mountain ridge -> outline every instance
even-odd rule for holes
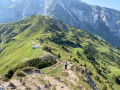
[[[99,36],[108,42],[115,46],[119,47],[120,45],[120,38],[119,40],[120,34],[120,28],[119,30],[120,24],[120,13],[119,11],[107,8],[103,8],[103,7],[89,5],[79,0],[65,0],[67,1],[59,0],[48,0],[44,1],[40,0],[35,1],[33,0],[23,0],[11,2],[11,0],[9,0],[10,3],[8,3],[1,1],[1,3],[7,3],[0,7],[5,7],[1,9],[0,10],[0,19],[1,23],[18,21],[33,15],[38,14],[45,16],[47,16],[58,19],[65,23],[70,25],[81,29],[91,33]],[[8,7],[10,8],[7,8]]]
[[[112,46],[108,43],[99,38],[98,38],[87,32],[70,26],[65,24],[58,20],[50,18],[43,16],[35,15],[28,18],[18,22],[0,25],[1,42],[0,57],[0,75],[1,79],[10,80],[10,82],[3,82],[6,88],[7,87],[5,83],[9,83],[11,87],[11,82],[16,85],[16,83],[11,80],[15,77],[21,78],[21,75],[26,76],[25,78],[30,78],[34,76],[34,72],[30,77],[26,77],[30,75],[26,75],[25,71],[23,70],[28,70],[33,67],[37,69],[40,69],[44,71],[49,75],[55,78],[57,75],[57,79],[59,79],[60,74],[64,75],[68,75],[64,71],[63,66],[64,68],[64,64],[60,64],[59,62],[65,62],[66,60],[70,63],[73,63],[73,67],[71,64],[70,70],[67,72],[74,72],[80,81],[80,85],[82,84],[84,88],[89,89],[87,88],[91,88],[89,84],[88,82],[87,84],[88,79],[84,79],[90,77],[95,81],[95,82],[98,88],[102,89],[103,87],[107,88],[111,90],[112,88],[117,89],[119,88],[119,82],[118,82],[120,70],[119,69],[120,61],[119,63],[120,54],[120,50]],[[79,88],[78,87],[77,84],[72,84],[69,82],[68,85],[75,90]],[[53,65],[53,61],[56,57],[57,64],[59,65],[57,68]],[[82,73],[86,71],[86,69],[89,74]],[[72,74],[69,74],[68,81],[69,80],[71,80],[69,78]],[[85,68],[85,70],[82,71],[82,68]],[[55,68],[53,70],[50,68]],[[31,80],[36,80],[35,78]],[[52,70],[52,71],[49,72],[49,70]],[[36,74],[39,76],[41,75]],[[82,74],[84,75],[80,76]],[[24,82],[27,83],[27,81]],[[85,78],[82,77],[84,76]],[[66,77],[61,77],[64,78]],[[24,86],[23,84],[22,87]],[[70,86],[75,86],[73,87]]]

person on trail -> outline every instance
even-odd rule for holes
[[[67,69],[68,64],[66,60],[65,65],[65,70],[67,70]]]

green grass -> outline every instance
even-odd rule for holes
[[[118,67],[112,66],[108,66],[112,73],[112,74],[119,75],[120,75],[120,69]]]
[[[52,75],[52,76],[57,74],[58,76],[60,74],[62,70],[64,65],[62,65],[64,64],[60,65],[56,68],[55,69],[50,71],[48,74],[48,75]]]
[[[11,69],[20,65],[22,66],[23,64],[21,61],[27,58],[27,61],[33,60],[36,58],[38,58],[46,53],[53,54],[56,58],[59,52],[61,56],[60,60],[65,61],[70,61],[76,64],[77,62],[73,60],[76,59],[79,61],[78,65],[82,64],[82,65],[86,64],[88,68],[92,71],[93,75],[91,76],[93,77],[97,74],[98,74],[101,80],[105,81],[104,77],[97,72],[95,68],[95,67],[99,67],[99,69],[103,71],[101,67],[105,67],[107,72],[109,70],[112,72],[108,74],[104,73],[102,74],[106,76],[106,77],[109,82],[110,80],[110,83],[114,83],[116,88],[119,87],[112,78],[112,75],[119,75],[120,71],[120,69],[116,68],[120,65],[120,59],[119,61],[120,55],[120,50],[119,50],[103,41],[86,32],[64,24],[54,19],[49,18],[40,16],[36,15],[29,18],[19,22],[1,25],[0,26],[0,41],[3,45],[2,50],[0,50],[0,75],[4,75]],[[95,57],[95,61],[92,61],[87,58],[87,56],[84,51],[85,49],[90,43],[95,49],[96,53]],[[48,74],[49,75],[56,75],[60,74],[64,65],[61,65],[55,64],[59,66],[53,70],[54,66],[48,67],[41,70],[41,71],[45,72],[51,70]],[[43,44],[37,49],[32,49],[32,45],[37,45],[38,43]],[[44,51],[43,48],[45,46],[50,47],[52,51],[48,52]],[[59,27],[60,26],[56,23],[62,24],[63,28]],[[103,86],[102,83],[96,82],[101,86]],[[96,62],[95,66],[92,64],[94,62]],[[78,51],[80,55],[77,54]]]
[[[101,48],[97,48],[97,50],[99,50],[101,52],[109,52],[109,49],[102,47]]]
[[[30,41],[23,41],[22,43],[18,44],[18,42],[16,43],[11,43],[13,42],[9,43],[13,45],[7,48],[5,48],[5,50],[1,53],[2,57],[1,59],[2,61],[1,62],[2,64],[0,69],[2,73],[2,70],[4,72],[9,71],[7,70],[15,66],[20,63],[21,63],[21,62],[24,58],[28,58],[29,60],[35,58],[36,58],[42,55],[43,54],[42,49],[42,47],[40,47],[37,49],[33,50],[32,48],[32,44],[30,44]],[[9,66],[9,67],[6,66],[10,65]],[[3,53],[6,52],[5,54]]]
[[[42,69],[41,68],[41,72],[45,73],[50,71],[51,70],[56,66],[59,66],[59,64],[57,63],[51,66],[47,67],[46,67]]]
[[[25,77],[26,75],[23,71],[19,70],[18,71],[17,70],[12,78],[13,79]]]

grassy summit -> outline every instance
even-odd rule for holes
[[[27,66],[32,66],[36,67],[37,66],[34,60],[38,60],[37,58],[41,57],[41,56],[49,53],[57,57],[58,61],[60,60],[65,61],[67,60],[71,62],[78,63],[78,65],[83,65],[88,68],[88,70],[90,74],[100,87],[100,88],[106,86],[110,89],[114,88],[117,90],[119,87],[116,77],[120,74],[120,68],[119,70],[120,61],[120,51],[103,40],[96,37],[86,32],[76,28],[68,26],[57,20],[50,18],[37,15],[35,15],[31,17],[22,21],[13,23],[5,24],[1,24],[0,27],[0,75],[4,75],[10,70],[15,68],[13,67],[21,67],[23,68]],[[39,48],[33,49],[33,46],[39,46]],[[30,62],[34,62],[34,66],[33,63],[29,65],[25,63],[32,63]],[[57,72],[53,71],[52,74],[55,72],[56,74]]]

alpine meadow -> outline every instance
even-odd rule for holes
[[[117,26],[115,24],[117,20],[114,22],[110,21],[108,27],[104,25],[108,22],[103,23],[100,18],[96,20],[95,24],[91,24],[96,27],[91,27],[89,20],[93,20],[89,18],[91,17],[86,18],[80,17],[82,20],[79,22],[78,18],[73,13],[71,14],[67,9],[71,4],[74,8],[73,4],[77,5],[81,5],[80,10],[83,9],[85,17],[90,16],[87,14],[85,14],[87,9],[91,14],[91,8],[106,13],[106,11],[109,18],[110,13],[107,13],[110,9],[106,8],[101,8],[103,7],[89,5],[89,10],[87,4],[81,1],[77,0],[72,4],[73,0],[68,0],[69,2],[61,0],[47,0],[45,1],[37,0],[32,3],[36,3],[36,7],[33,6],[36,13],[38,9],[37,5],[37,1],[42,4],[46,2],[50,4],[45,4],[47,9],[47,5],[50,7],[45,11],[41,13],[37,13],[28,14],[29,9],[23,9],[26,10],[27,15],[23,17],[18,14],[14,14],[19,17],[8,17],[10,19],[4,18],[8,16],[2,17],[4,9],[9,11],[8,9],[2,8],[6,5],[12,5],[11,3],[15,3],[12,6],[8,8],[12,11],[17,5],[26,5],[23,0],[7,0],[9,3],[3,4],[0,8],[0,18],[1,22],[0,27],[0,90],[120,90],[120,60],[119,33],[119,22]],[[111,13],[119,17],[120,12],[112,9]],[[111,32],[110,29],[111,22],[113,23],[114,28],[116,31],[115,33]],[[27,4],[32,0],[25,0]],[[31,2],[28,6],[34,11],[31,6]],[[6,2],[1,0],[1,4]],[[60,6],[56,3],[60,2]],[[85,23],[83,19],[87,20]],[[79,2],[78,4],[75,2]],[[42,5],[39,6],[43,7]],[[92,16],[93,14],[89,15]]]

